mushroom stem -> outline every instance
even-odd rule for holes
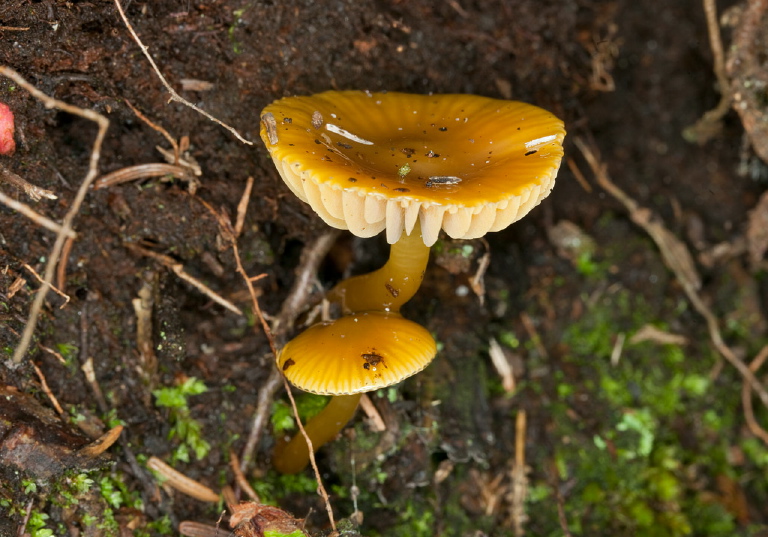
[[[379,311],[398,312],[403,305],[414,296],[422,282],[429,257],[430,248],[424,244],[418,221],[410,234],[403,234],[399,240],[391,246],[390,256],[386,264],[378,270],[342,281],[329,291],[327,298],[332,301],[341,303],[343,309],[348,312]]]
[[[341,430],[353,416],[360,400],[361,394],[333,396],[325,408],[310,420],[304,427],[307,434],[311,440],[315,452],[324,444],[334,439]],[[277,445],[273,457],[273,465],[282,474],[295,474],[302,471],[307,465],[309,461],[309,453],[306,441],[302,434],[296,434],[289,442]]]

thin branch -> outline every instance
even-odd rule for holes
[[[181,155],[179,145],[175,139],[161,126],[153,122],[140,111],[134,107],[132,103],[125,98],[125,103],[130,107],[134,114],[147,124],[151,128],[162,135],[169,142],[173,149],[174,159],[173,164],[178,164],[178,160]]]
[[[50,389],[45,377],[39,367],[33,362],[32,365],[41,383],[42,390],[50,400],[55,409],[61,418],[65,420],[66,419],[66,415],[63,409],[59,403],[57,399]]]
[[[254,491],[240,467],[240,462],[235,452],[230,449],[230,466],[233,472],[236,482],[249,497],[251,501],[258,503],[262,503],[258,494]]]
[[[126,243],[125,246],[134,252],[157,260],[172,271],[181,279],[192,285],[204,294],[222,306],[236,314],[242,316],[243,312],[234,304],[217,293],[201,281],[187,273],[182,265],[169,256],[152,251],[130,243]]]
[[[60,309],[65,307],[68,302],[70,301],[70,297],[55,286],[49,283],[51,289],[57,294],[61,296],[65,301],[60,307]],[[23,263],[22,266],[28,270],[41,284],[44,283],[43,279],[31,266],[26,263]]]
[[[324,501],[329,519],[333,530],[336,531],[336,526],[332,508],[328,495],[323,484],[320,472],[317,464],[313,446],[311,439],[306,431],[302,422],[299,418],[299,412],[289,384],[284,375],[281,375],[286,392],[290,401],[294,416],[296,417],[296,422],[300,432],[304,438],[308,448],[310,463],[314,472],[318,486],[318,491]]]
[[[246,185],[237,208],[237,217],[234,229],[235,237],[239,237],[243,230],[248,203],[250,199],[252,189],[254,182],[254,178],[250,175],[247,179]]]
[[[34,201],[38,201],[43,198],[53,200],[59,197],[51,191],[42,188],[30,183],[22,177],[15,173],[0,165],[0,181],[6,182],[15,186],[21,190]]]
[[[759,424],[755,418],[752,402],[750,386],[744,381],[742,387],[742,402],[744,409],[745,420],[750,431],[768,446],[768,432]],[[750,370],[756,373],[763,364],[768,358],[768,345],[766,345],[758,354],[750,364]]]
[[[272,367],[268,378],[259,388],[256,408],[252,419],[248,437],[240,459],[240,468],[242,472],[246,472],[250,463],[253,459],[253,455],[264,431],[266,428],[271,408],[275,395],[282,384],[281,380],[282,376],[276,367]]]
[[[166,483],[177,491],[204,502],[216,503],[220,500],[220,496],[208,487],[189,477],[175,469],[157,457],[151,456],[147,462],[147,468],[156,472],[164,478]]]
[[[17,530],[17,537],[23,537],[26,533],[26,528],[31,515],[33,504],[34,506],[34,497],[29,500],[29,502],[27,503],[25,515],[20,525]]]
[[[280,335],[289,332],[293,327],[294,322],[300,312],[306,305],[312,289],[311,280],[315,278],[320,264],[326,256],[340,234],[340,230],[332,229],[322,234],[310,245],[306,246],[302,252],[294,283],[282,305],[281,310],[273,323],[273,329],[275,333]]]
[[[63,292],[66,282],[66,272],[69,256],[74,243],[74,238],[69,237],[64,244],[61,255],[62,262],[58,265],[57,269],[56,280],[58,288]],[[69,301],[69,297],[67,295],[67,302]],[[63,308],[64,304],[60,307]]]
[[[64,230],[61,225],[46,217],[38,213],[29,206],[10,197],[0,191],[0,202],[30,219],[36,224],[58,234],[64,233],[65,237],[76,238],[76,233],[71,229]]]
[[[189,170],[181,166],[164,163],[146,163],[126,167],[109,173],[102,176],[96,181],[93,188],[96,190],[132,181],[145,179],[155,177],[173,176],[191,184],[197,180]]]
[[[88,171],[75,196],[67,213],[62,222],[62,228],[57,237],[49,256],[44,275],[44,282],[34,300],[30,311],[30,315],[19,343],[14,353],[13,360],[16,364],[20,363],[27,351],[36,326],[39,314],[53,278],[65,240],[72,234],[72,223],[79,210],[91,184],[98,174],[98,165],[102,144],[110,122],[103,116],[93,111],[79,108],[50,97],[29,83],[15,71],[5,66],[0,66],[0,75],[11,79],[40,101],[48,108],[54,108],[95,122],[98,126],[98,131],[92,147]]]
[[[703,0],[703,7],[706,17],[707,26],[711,50],[713,54],[713,69],[716,76],[721,94],[721,100],[716,109],[717,110],[724,108],[726,112],[730,104],[729,80],[726,74],[725,59],[718,18],[717,8],[715,0]]]
[[[142,42],[136,33],[124,12],[121,4],[119,0],[114,0],[117,8],[124,23],[135,41],[139,46],[142,52],[148,60],[161,81],[171,95],[171,100],[181,103],[191,108],[207,118],[223,127],[232,133],[238,139],[242,142],[248,145],[253,145],[253,142],[245,139],[234,129],[180,96],[171,86],[161,72],[150,54],[149,55],[148,48]]]
[[[525,534],[524,525],[528,518],[525,510],[527,497],[529,492],[525,458],[526,434],[527,415],[525,409],[521,409],[517,412],[515,427],[515,454],[512,472],[512,504],[511,509],[515,536],[519,537]]]
[[[726,73],[725,58],[720,31],[716,4],[715,0],[702,0],[707,24],[710,46],[713,56],[713,70],[716,76],[721,96],[716,107],[708,111],[693,125],[685,129],[684,136],[689,140],[703,144],[720,132],[722,117],[730,110],[732,99],[731,87]]]

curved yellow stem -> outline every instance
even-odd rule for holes
[[[352,277],[337,284],[327,295],[329,300],[341,303],[344,312],[386,311],[396,313],[416,293],[422,282],[429,257],[430,248],[424,244],[418,221],[410,235],[404,235],[391,247],[389,259],[383,267],[368,274]],[[324,444],[334,439],[355,413],[361,394],[333,396],[327,406],[306,424],[305,429],[312,442],[315,452]],[[294,474],[303,470],[309,462],[309,450],[303,435],[297,433],[289,442],[276,446],[272,463],[278,471],[285,474]]]
[[[422,282],[429,257],[430,248],[424,244],[418,222],[410,235],[404,235],[391,247],[389,260],[383,267],[370,273],[349,278],[341,282],[328,292],[327,299],[336,302],[340,302],[345,312],[383,311],[397,312],[416,293]]]
[[[360,400],[361,394],[333,396],[325,408],[308,422],[304,427],[312,442],[314,452],[326,443],[334,439],[337,435],[353,416]],[[307,465],[309,461],[309,452],[305,438],[301,433],[297,433],[289,442],[276,446],[273,458],[273,465],[282,474],[295,474],[302,471]]]

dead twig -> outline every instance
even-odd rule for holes
[[[303,425],[299,415],[298,409],[289,384],[285,376],[281,374],[282,380],[292,408],[293,414],[300,432],[304,438],[308,449],[310,462],[314,472],[318,486],[318,491],[325,503],[326,509],[333,531],[336,531],[336,527],[335,520],[329,498],[322,481],[321,475],[316,461],[313,444]]]
[[[688,339],[684,336],[664,331],[650,324],[647,324],[642,327],[630,338],[629,343],[633,345],[648,341],[662,345],[673,345],[684,346],[688,344]]]
[[[129,100],[125,99],[125,102],[134,113],[140,119],[151,128],[162,135],[169,142],[173,149],[173,153],[174,157],[171,163],[175,165],[178,164],[181,153],[179,146],[176,140],[170,135],[166,129],[152,121],[133,105]]]
[[[723,340],[718,319],[698,294],[701,283],[691,255],[684,243],[667,230],[656,216],[648,209],[640,206],[609,179],[605,164],[601,162],[594,144],[587,144],[582,138],[576,137],[575,142],[590,166],[598,183],[607,191],[625,206],[631,219],[650,235],[660,250],[663,261],[676,277],[694,308],[705,320],[712,343],[724,359],[738,370],[744,379],[757,394],[765,406],[768,407],[768,393],[750,369]]]
[[[140,373],[148,386],[153,387],[156,383],[158,360],[154,350],[152,317],[154,308],[154,303],[156,276],[156,271],[143,274],[141,287],[132,302],[136,319],[136,347],[138,351],[139,361],[141,369]]]
[[[17,530],[17,537],[23,537],[26,533],[26,528],[31,515],[32,508],[34,504],[34,497],[29,500],[29,502],[27,503],[25,515],[22,521]]]
[[[249,431],[249,434],[242,452],[240,463],[240,468],[242,472],[246,472],[251,461],[256,448],[261,439],[262,434],[266,428],[268,423],[271,408],[275,395],[282,384],[281,380],[282,376],[275,366],[273,367],[267,380],[259,387],[256,408],[254,412]]]
[[[255,492],[246,478],[240,467],[240,462],[235,452],[230,449],[230,466],[233,472],[237,484],[249,497],[253,501],[257,503],[261,503],[260,499],[257,493]]]
[[[54,200],[58,198],[52,191],[44,189],[30,183],[20,176],[0,165],[0,181],[4,181],[20,189],[31,199],[36,202],[43,198]]]
[[[480,238],[480,241],[484,244],[485,252],[479,259],[477,268],[474,275],[469,278],[469,283],[472,290],[478,298],[481,306],[484,306],[486,290],[485,292],[484,277],[490,263],[491,257],[490,246],[485,238]]]
[[[101,148],[109,123],[105,117],[93,111],[76,107],[50,97],[39,90],[29,83],[15,71],[5,66],[0,66],[0,74],[12,80],[49,108],[55,108],[63,111],[95,122],[98,126],[98,132],[93,144],[87,173],[78,190],[63,220],[54,245],[48,257],[42,285],[36,296],[30,309],[29,317],[20,341],[14,353],[13,360],[16,364],[20,363],[27,351],[36,326],[39,314],[51,284],[66,238],[74,236],[72,224],[93,181],[97,177]]]
[[[62,248],[61,261],[58,265],[56,275],[57,287],[62,290],[65,289],[66,272],[69,256],[74,243],[74,238],[68,236]],[[60,307],[63,308],[66,303]]]
[[[507,394],[513,394],[516,388],[516,385],[512,363],[507,357],[503,349],[496,339],[492,337],[489,341],[489,356],[494,367],[502,380],[502,386]]]
[[[617,335],[614,344],[611,354],[610,359],[610,363],[612,367],[616,367],[619,363],[622,355],[624,344],[626,340],[626,334],[622,332]]]
[[[384,432],[387,428],[385,422],[368,395],[364,393],[360,399],[360,406],[369,420],[370,427],[372,432]]]
[[[521,312],[520,318],[524,327],[536,349],[540,356],[545,359],[548,359],[548,353],[542,342],[541,338],[531,318],[526,312]]]
[[[230,531],[201,523],[192,521],[182,521],[179,525],[179,533],[186,537],[228,537],[232,535]]]
[[[705,12],[710,45],[713,55],[713,69],[716,76],[721,94],[721,100],[716,109],[725,108],[724,112],[728,109],[730,102],[729,81],[726,72],[725,57],[719,25],[716,0],[703,0],[703,8]]]
[[[237,208],[237,216],[234,231],[235,237],[239,237],[241,235],[244,225],[247,208],[254,182],[254,178],[250,175],[247,179],[246,185]]]
[[[722,127],[721,119],[730,109],[732,98],[729,80],[726,73],[725,58],[720,31],[716,4],[715,0],[702,0],[706,19],[710,45],[713,56],[713,69],[718,82],[719,90],[721,95],[720,100],[715,108],[706,112],[695,124],[685,129],[683,135],[688,140],[703,144],[719,133]]]
[[[744,380],[742,384],[742,402],[744,409],[745,420],[750,431],[768,446],[768,433],[757,421],[754,416],[751,394],[751,390],[749,384]],[[768,358],[768,346],[766,344],[750,364],[748,368],[755,374]]]
[[[206,502],[216,503],[220,500],[220,496],[208,487],[192,479],[180,472],[176,470],[155,456],[151,456],[147,462],[147,467],[160,475],[165,481],[163,482],[176,490],[193,498]]]
[[[69,303],[70,297],[51,284],[50,284],[50,289],[63,298],[66,301],[59,307],[62,309]],[[42,285],[44,282],[43,278],[29,265],[26,262],[21,265],[28,270]]]
[[[186,182],[196,181],[187,168],[177,165],[162,163],[147,163],[126,167],[107,174],[100,177],[93,186],[94,190],[97,190],[128,182],[155,177],[164,177],[169,176],[176,177]]]
[[[581,171],[575,162],[572,158],[567,158],[566,162],[574,177],[582,188],[587,192],[590,193],[592,192],[592,187],[586,179]]]
[[[85,376],[88,383],[91,388],[98,403],[102,411],[106,411],[109,407],[101,389],[97,381],[92,357],[88,357],[82,364],[81,369]]]
[[[39,367],[33,362],[32,365],[36,374],[40,381],[43,392],[49,399],[57,412],[62,419],[66,419],[66,415],[63,409],[59,403],[57,399],[50,389],[48,385],[45,377]]]
[[[53,349],[50,348],[38,343],[38,347],[44,351],[47,352],[56,358],[61,364],[66,365],[67,363],[66,359],[58,352]]]
[[[319,236],[314,242],[303,249],[298,267],[295,272],[296,276],[292,287],[283,303],[280,311],[273,323],[273,331],[279,336],[292,330],[295,319],[306,306],[312,289],[312,282],[316,275],[320,264],[326,256],[340,234],[340,230],[332,229]]]
[[[17,276],[8,288],[6,294],[7,299],[12,299],[24,286],[26,282],[25,278],[21,277],[22,276]]]
[[[169,92],[171,96],[171,100],[185,105],[226,129],[242,142],[248,145],[253,145],[253,142],[245,139],[236,130],[180,96],[171,86],[166,79],[157,66],[154,60],[148,51],[148,47],[143,44],[126,16],[119,0],[114,0],[117,8],[123,21],[134,40],[139,46],[142,52],[149,62],[162,83]]]
[[[27,205],[12,198],[0,191],[0,202],[30,219],[36,224],[58,234],[64,234],[65,237],[76,238],[76,233],[71,229],[65,230],[62,226],[50,219],[38,213],[33,209]]]
[[[525,503],[528,493],[528,483],[526,463],[525,459],[526,425],[527,414],[525,410],[521,409],[517,414],[515,428],[515,457],[512,472],[511,510],[514,529],[514,534],[519,537],[525,534],[524,526],[528,518],[525,509]]]
[[[124,428],[124,425],[117,425],[105,433],[96,440],[78,451],[79,454],[93,458],[99,456],[115,443],[120,436]]]
[[[157,253],[134,244],[129,243],[125,243],[125,247],[138,254],[155,259],[168,268],[180,278],[193,286],[220,305],[233,312],[241,316],[243,315],[242,310],[203,283],[186,272],[182,264],[177,262],[172,258],[166,255]]]

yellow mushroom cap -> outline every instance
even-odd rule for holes
[[[565,135],[563,122],[546,110],[524,103],[462,94],[430,95],[352,91],[330,91],[314,95],[283,98],[265,107],[261,117],[261,136],[283,180],[298,197],[309,204],[327,224],[368,238],[386,229],[388,243],[395,243],[403,232],[410,234],[418,218],[425,244],[431,247],[442,228],[453,238],[469,239],[503,229],[524,216],[551,192],[563,154],[562,142]]]
[[[422,370],[430,363],[436,354],[436,344],[429,332],[421,326],[395,313],[381,312],[366,312],[346,316],[333,321],[315,324],[290,341],[280,352],[277,359],[278,367],[292,384],[305,391],[325,395],[341,395],[368,392],[397,383]]]

